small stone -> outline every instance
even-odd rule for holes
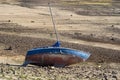
[[[107,75],[103,74],[104,75],[104,79],[107,80],[108,80],[107,77]]]
[[[114,71],[112,71],[112,74],[118,74]]]
[[[5,50],[12,50],[12,48],[13,47],[9,46],[4,49]]]
[[[31,23],[34,23],[36,21],[31,21]]]
[[[111,77],[117,80],[117,76],[113,76]]]
[[[8,22],[11,22],[11,20],[8,20]]]
[[[100,68],[101,68],[101,65],[97,66]]]
[[[86,76],[86,78],[91,78],[88,76]]]
[[[72,17],[74,15],[71,14],[70,16]]]
[[[51,69],[54,69],[56,67],[52,66]]]
[[[114,25],[111,25],[111,27],[114,27]]]
[[[110,40],[114,41],[114,39],[115,38],[111,37]]]

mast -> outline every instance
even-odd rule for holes
[[[56,28],[55,23],[53,17],[52,10],[50,4],[51,3],[48,3],[50,12],[51,17],[54,29],[54,31],[56,35],[57,42],[59,42],[58,34]]]

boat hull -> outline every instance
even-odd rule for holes
[[[68,48],[60,47],[43,47],[41,48],[35,48],[28,51],[26,55],[25,62],[24,61],[23,66],[27,66],[27,64],[31,64],[41,66],[59,66],[61,67],[77,63],[87,60],[89,58],[90,54],[85,52],[72,49]]]
[[[73,55],[69,55],[63,54],[59,53],[61,54],[40,54],[30,55],[26,56],[25,63],[24,65],[31,64],[41,66],[57,66],[60,67],[58,66],[62,67],[73,64],[78,63],[84,61],[84,60],[79,57]]]

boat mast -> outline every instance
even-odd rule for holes
[[[56,38],[58,42],[59,40],[58,35],[55,24],[53,17],[52,10],[50,4],[51,3],[48,3],[50,12],[53,25],[55,34],[56,34]]]

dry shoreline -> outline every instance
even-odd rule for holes
[[[26,53],[28,50],[36,47],[40,47],[52,45],[56,41],[53,28],[49,11],[47,4],[47,0],[46,1],[36,0],[30,0],[29,4],[23,1],[24,2],[18,2],[18,0],[6,0],[4,1],[0,1],[0,57],[0,80],[120,80],[120,24],[120,8],[119,3],[116,2],[117,0],[110,2],[106,5],[106,3],[100,3],[96,2],[96,4],[91,4],[91,2],[86,4],[75,4],[78,2],[74,1],[60,0],[61,2],[54,0],[52,0],[52,8],[53,14],[59,35],[62,46],[63,47],[71,48],[84,51],[91,53],[91,55],[89,59],[85,62],[83,62],[76,64],[64,67],[64,68],[49,66],[45,67],[29,65],[26,67],[21,67],[21,65],[24,61]]]

